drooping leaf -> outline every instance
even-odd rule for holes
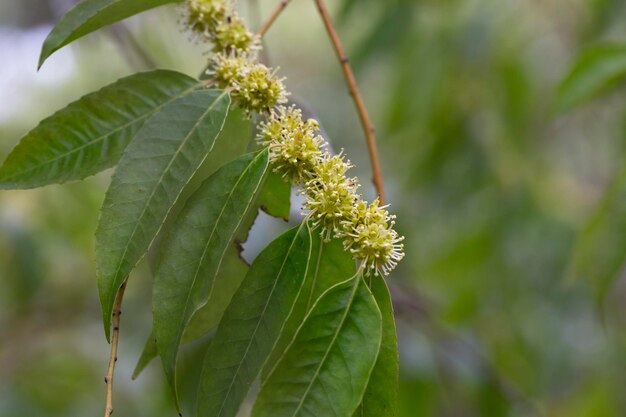
[[[242,110],[230,108],[221,132],[218,136],[211,151],[183,191],[175,204],[171,209],[169,215],[152,245],[147,255],[147,262],[154,276],[160,257],[160,251],[161,242],[168,233],[188,199],[212,173],[227,163],[246,153],[252,126],[251,122]]]
[[[188,200],[187,189],[191,195],[207,177],[212,174],[223,165],[225,161],[230,161],[245,153],[250,138],[251,122],[240,109],[231,109],[228,113],[224,126],[211,152],[189,184],[179,198],[180,207]],[[230,245],[221,265],[219,274],[229,279],[216,280],[214,292],[220,300],[227,304],[247,271],[247,265],[239,257],[234,245]],[[147,255],[150,268],[154,275],[160,255],[160,247],[159,236],[166,236],[180,209],[175,206]],[[144,347],[133,372],[132,378],[136,379],[143,370],[158,354],[156,342],[152,331],[146,340]],[[190,322],[183,337],[183,343],[193,340],[197,337],[187,336],[188,330],[195,334],[199,331],[199,326],[193,326]],[[207,309],[207,316],[212,316],[213,309],[221,307],[221,313],[227,305],[220,306],[220,301],[201,308],[198,313]],[[198,337],[205,335],[213,327],[219,322],[219,316],[207,331],[202,330]],[[204,317],[200,324],[205,322]],[[212,319],[207,317],[207,321]],[[194,186],[197,181],[197,187]],[[252,209],[256,212],[256,208]]]
[[[372,278],[370,286],[372,293],[382,314],[382,340],[380,350],[366,390],[361,403],[352,417],[395,417],[397,413],[399,374],[397,339],[393,307],[389,291],[385,281],[380,275],[376,274]]]
[[[216,328],[223,313],[244,277],[249,267],[240,257],[236,246],[232,244],[228,247],[215,281],[213,302],[202,307],[193,315],[183,334],[182,345],[192,342],[206,335]],[[158,356],[158,350],[153,331],[151,332],[145,343],[132,375],[132,379],[136,379],[151,361]]]
[[[583,228],[577,240],[569,273],[572,277],[588,279],[597,297],[600,301],[616,278],[626,262],[626,166],[616,177],[613,183],[608,189],[592,215]]]
[[[626,78],[626,45],[620,44],[601,44],[592,47],[583,52],[577,59],[572,69],[560,85],[557,94],[557,108],[561,111],[565,111],[593,98],[607,89]]]
[[[42,121],[38,126],[23,137],[0,168],[0,189],[23,189],[81,179],[97,173],[116,164],[125,148],[148,118],[167,104],[189,93],[198,86],[198,81],[181,73],[167,70],[158,70],[125,77],[97,91],[87,95]]]
[[[134,381],[139,375],[146,367],[158,354],[158,348],[154,337],[154,333],[152,331],[145,343],[141,354],[133,371],[132,378]]]
[[[289,206],[290,193],[289,188],[285,189],[281,181],[269,181],[273,177],[281,178],[275,173],[269,172],[266,179],[250,213],[246,217],[237,234],[236,244],[230,245],[225,256],[215,281],[213,301],[200,308],[192,317],[183,334],[182,342],[187,343],[205,335],[216,327],[232,297],[244,278],[249,268],[248,264],[240,257],[238,243],[245,241],[249,230],[258,213],[260,201],[266,201],[268,205],[263,207],[267,211],[278,214]],[[133,373],[133,379],[138,377],[141,372],[158,354],[156,343],[152,333],[146,341],[144,348]],[[218,137],[218,142],[223,139],[224,132]],[[273,198],[263,198],[263,196],[273,196]],[[211,151],[211,156],[216,150]]]
[[[198,188],[203,181],[224,165],[232,161],[242,155],[249,152],[248,147],[251,131],[253,127],[252,122],[242,110],[237,108],[231,108],[228,114],[222,130],[216,141],[215,146],[199,170],[197,177],[191,182],[197,181],[197,185],[193,191]]]
[[[356,263],[353,259],[350,252],[344,250],[342,242],[338,238],[325,243],[318,233],[313,232],[312,237],[312,248],[307,277],[303,290],[297,300],[292,314],[286,324],[280,339],[263,369],[261,380],[265,380],[283,354],[316,300],[329,288],[354,276],[356,272]]]
[[[201,90],[192,92],[168,104],[147,121],[123,154],[106,195],[96,235],[96,255],[99,293],[102,306],[104,327],[108,340],[113,301],[122,282],[139,260],[144,256],[181,192],[207,156],[222,128],[230,102],[228,93],[217,90]]]
[[[244,155],[225,165],[207,179],[189,199],[162,245],[161,261],[156,272],[153,290],[153,323],[154,333],[167,378],[176,396],[175,369],[176,360],[183,333],[193,314],[205,304],[214,302],[215,280],[228,247],[233,241],[237,230],[253,203],[255,196],[260,188],[269,164],[268,149],[257,153]]]
[[[77,39],[106,26],[144,11],[170,3],[175,3],[182,0],[82,0],[62,17],[45,40],[41,52],[38,67],[40,68],[46,59],[57,50]]]
[[[381,341],[381,314],[371,293],[363,281],[362,276],[358,275],[329,289],[316,303],[285,354],[262,386],[252,413],[253,417],[351,416],[361,401],[379,352]]]
[[[199,389],[198,404],[198,415],[204,417],[231,417],[235,416],[250,387],[276,343],[297,299],[305,280],[311,251],[310,232],[307,224],[303,223],[299,226],[291,229],[270,243],[258,256],[252,264],[243,282],[233,297],[220,322],[214,339],[206,355]]]

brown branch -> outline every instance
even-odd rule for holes
[[[370,118],[356,81],[355,77],[346,54],[328,11],[323,0],[314,0],[317,6],[336,53],[340,61],[343,70],[350,94],[354,100],[365,135],[367,145],[373,174],[373,181],[380,200],[381,204],[385,204],[385,198],[384,189],[373,123]]]
[[[262,38],[267,32],[274,22],[282,12],[288,5],[290,0],[281,0],[278,6],[274,10],[270,16],[263,24],[259,30],[258,36]]]
[[[119,339],[119,331],[121,311],[121,307],[127,281],[124,281],[119,290],[114,303],[112,315],[112,321],[113,331],[112,335],[110,355],[107,373],[104,379],[107,386],[104,417],[110,417],[113,412],[112,397],[113,399],[113,383],[115,367],[117,360],[117,355]]]

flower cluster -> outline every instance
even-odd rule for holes
[[[202,38],[213,42],[214,46],[214,52],[221,52],[223,51],[247,53],[256,49],[260,46],[258,37],[248,30],[244,22],[239,16],[225,0],[187,0],[185,10],[185,25]]]
[[[379,206],[379,200],[375,199],[369,206],[363,201],[359,201],[353,209],[350,218],[343,222],[343,232],[347,238],[344,241],[344,246],[354,254],[363,259],[370,268],[379,268],[386,274],[393,270],[404,255],[402,242],[404,238],[398,235],[393,228],[395,224],[395,216],[388,213],[385,206]]]
[[[281,78],[277,77],[271,70],[261,63],[250,63],[247,57],[234,55],[217,54],[212,58],[210,71],[219,87],[229,89],[234,102],[242,108],[249,112],[261,112],[268,111],[278,105],[287,102],[287,94]]]
[[[321,150],[325,144],[324,140],[319,134],[319,124],[313,118],[303,122],[301,110],[294,107],[280,106],[273,110],[267,121],[259,123],[259,141],[261,145],[269,147],[271,161],[275,167],[276,171],[281,173],[283,177],[298,184],[302,184],[315,177],[316,166],[323,155]]]
[[[208,73],[219,87],[229,90],[235,103],[246,111],[263,113],[268,117],[259,126],[258,142],[270,150],[270,160],[274,169],[286,179],[301,187],[306,198],[304,207],[313,226],[319,227],[324,238],[342,238],[347,249],[370,270],[379,270],[387,275],[404,256],[402,239],[394,229],[395,219],[377,199],[368,205],[357,192],[359,185],[357,179],[345,176],[352,166],[341,154],[333,155],[326,149],[326,143],[320,134],[319,123],[313,119],[303,119],[301,110],[294,106],[284,107],[287,95],[282,79],[277,77],[274,72],[256,60],[256,52],[259,48],[258,38],[251,34],[226,0],[187,0],[187,26],[213,43],[215,53],[210,62]]]
[[[344,236],[343,224],[352,217],[352,210],[360,199],[356,191],[359,185],[356,178],[348,178],[345,174],[351,166],[349,162],[345,162],[341,154],[332,157],[326,152],[315,168],[315,177],[305,184],[304,191],[306,196],[305,207],[310,212],[315,226],[321,226],[322,234],[326,239],[330,239],[332,232],[337,236]]]

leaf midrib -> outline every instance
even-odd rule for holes
[[[175,96],[149,111],[142,114],[132,121],[125,123],[122,125],[105,134],[99,136],[80,146],[51,159],[46,160],[36,165],[24,170],[19,171],[5,177],[2,181],[9,181],[14,178],[27,174],[41,167],[49,164],[53,164],[68,156],[81,151],[86,147],[90,146],[98,142],[103,141],[107,138],[125,129],[131,125],[137,123],[142,120],[155,113],[165,106],[191,92],[200,86],[199,82]]]
[[[361,278],[356,275],[355,281],[348,305],[347,305],[339,325],[336,330],[329,346],[319,364],[297,407],[293,412],[292,417],[296,416],[303,405],[314,383],[317,379],[322,368],[336,341],[341,330],[342,330],[353,304],[358,287],[359,287]]]
[[[81,30],[91,22],[91,20],[101,13],[121,2],[125,0],[114,0],[104,7],[96,10],[92,13],[88,15],[86,19],[84,19],[82,24],[76,26],[68,32],[61,31],[56,35],[63,38],[60,42],[55,42],[55,47],[54,45],[42,60],[40,56],[39,68],[53,53],[77,39],[87,34],[83,34],[76,37],[76,33],[80,33]],[[48,36],[44,42],[45,47],[49,37],[54,34],[56,27],[62,27],[58,25],[63,22],[67,16],[80,6],[79,2],[66,13]]]
[[[253,332],[250,338],[242,359],[238,365],[234,376],[238,375],[242,365],[248,353],[261,322],[261,318],[264,316],[271,299],[288,258],[294,245],[300,234],[302,228],[307,222],[302,222],[295,235],[284,258],[271,290],[269,296]],[[218,413],[218,417],[220,417],[234,385],[235,377],[233,377],[230,384],[225,397],[220,406]],[[306,276],[309,261],[307,260],[304,276]],[[280,333],[282,333],[285,323],[282,324]],[[309,243],[309,259],[310,257],[311,247]],[[301,290],[302,286],[301,286],[296,297],[297,298]],[[288,316],[290,315],[293,310],[293,305],[292,308]],[[277,339],[274,344],[279,340]]]
[[[231,200],[235,190],[251,167],[263,153],[261,153],[253,158],[239,176],[236,182],[229,193],[215,222],[205,246],[192,280],[192,284],[185,300],[185,309],[183,313],[183,320],[180,324],[184,323],[190,304],[191,295],[204,260],[208,252],[209,247],[216,229],[222,218],[227,203]],[[219,258],[219,261],[214,273],[207,299],[210,299],[215,286],[215,278],[219,272],[224,256],[228,248],[230,242],[225,245],[225,246]],[[254,196],[260,187],[261,181],[259,181],[249,199],[244,214],[251,207]],[[176,337],[179,344],[185,329],[180,330],[181,326],[177,326],[177,333]],[[243,215],[235,226],[234,230],[238,229],[243,219]],[[174,376],[176,373],[174,367]],[[175,383],[175,376],[174,379],[174,387]]]
[[[317,279],[319,275],[319,271],[321,263],[322,255],[322,250],[324,245],[324,241],[320,239],[320,247],[318,251],[318,256],[316,261],[315,270],[312,280],[311,286],[311,290],[310,294],[308,298],[308,303],[307,308],[305,312],[305,318],[311,310],[311,306],[310,304],[315,291],[316,283]],[[295,336],[298,332],[300,328],[304,325],[304,320],[297,328],[295,334],[289,342],[268,373],[265,379],[261,385],[265,385],[269,380],[272,375],[275,371],[278,365],[285,356],[291,346],[295,340]]]
[[[158,187],[162,182],[166,172],[168,172],[174,161],[178,156],[180,152],[184,147],[191,136],[197,129],[201,122],[228,93],[225,91],[219,95],[196,122],[190,130],[174,153],[158,180],[155,184],[150,195],[146,201],[131,233],[126,243],[124,250],[114,274],[109,287],[109,298],[108,303],[110,303],[110,295],[115,285],[115,279],[118,275],[131,242],[132,241],[140,223],[144,216],[147,209],[155,194]],[[209,150],[203,160],[204,160],[212,148],[216,140],[214,140]],[[166,213],[166,216],[170,212],[172,207],[170,206]],[[176,200],[180,194],[180,191],[176,197]],[[194,175],[192,174],[189,178],[190,178]],[[196,169],[194,173],[198,170]]]

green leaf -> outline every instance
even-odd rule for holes
[[[557,110],[565,111],[593,98],[626,78],[626,45],[620,44],[601,44],[592,47],[583,52],[578,58],[571,71],[561,83],[557,92]]]
[[[316,267],[317,272],[311,286],[311,292],[309,295],[308,305],[310,309],[320,296],[330,288],[341,282],[345,281],[356,274],[356,262],[353,258],[351,252],[344,250],[343,243],[340,239],[334,239],[329,242],[324,242],[317,233],[316,241],[320,241],[319,252],[316,252],[318,263]]]
[[[182,191],[207,156],[223,126],[230,103],[228,93],[217,90],[200,90],[191,93],[168,104],[150,118],[129,145],[121,159],[106,195],[96,235],[96,255],[99,293],[102,306],[105,332],[109,339],[112,306],[119,287],[137,263],[145,254]]]
[[[381,323],[381,314],[371,293],[363,281],[361,275],[357,275],[351,279],[330,288],[316,303],[283,357],[262,387],[252,413],[252,417],[288,417],[323,416],[350,417],[360,403],[366,388],[380,349],[382,328]]]
[[[62,17],[45,40],[41,52],[38,67],[39,69],[46,59],[57,50],[73,41],[101,28],[144,11],[167,4],[180,2],[182,0],[82,0]]]
[[[204,417],[231,417],[235,416],[251,385],[277,341],[298,297],[304,283],[311,252],[310,232],[307,224],[303,223],[299,226],[291,229],[273,241],[260,253],[251,266],[242,284],[235,294],[220,322],[214,339],[208,350],[203,367],[198,399],[198,415]]]
[[[381,275],[377,274],[372,277],[370,288],[382,315],[382,339],[380,351],[366,390],[361,403],[352,417],[395,417],[397,413],[399,374],[397,339],[393,307],[389,291],[385,281]]]
[[[182,345],[192,342],[206,335],[217,326],[225,310],[248,270],[249,266],[241,259],[237,248],[231,244],[227,249],[214,284],[213,295],[213,302],[204,305],[193,315],[183,334]],[[158,348],[152,331],[145,343],[132,375],[132,379],[136,379],[151,361],[158,356]]]
[[[314,233],[312,237],[312,248],[307,277],[303,290],[297,300],[292,314],[286,324],[280,339],[262,371],[261,381],[265,380],[271,371],[280,359],[316,300],[329,288],[348,279],[356,274],[356,264],[350,252],[344,250],[341,240],[335,239],[325,243],[318,233]]]
[[[0,189],[25,189],[50,184],[82,179],[115,165],[126,147],[147,119],[166,105],[190,92],[199,85],[198,81],[181,73],[165,70],[158,70],[137,74],[123,78],[97,91],[87,95],[47,118],[25,136],[9,155],[0,169]]]
[[[183,334],[182,343],[188,343],[209,333],[219,322],[233,295],[241,283],[249,268],[248,264],[240,257],[238,245],[246,239],[247,233],[258,213],[260,201],[267,201],[268,206],[262,207],[272,213],[280,213],[285,207],[289,208],[290,190],[283,188],[283,181],[271,181],[271,177],[281,177],[274,173],[268,171],[267,178],[253,206],[237,234],[236,244],[230,245],[215,280],[214,294],[213,301],[204,305],[193,315]],[[137,378],[141,372],[158,354],[156,343],[152,333],[146,341],[144,348],[133,373],[133,379]],[[217,141],[223,140],[224,130]],[[215,154],[218,143],[210,155]],[[271,200],[263,196],[274,196]],[[229,112],[229,119],[233,112]]]
[[[221,132],[217,138],[211,151],[196,173],[185,188],[172,208],[165,222],[146,256],[148,264],[154,276],[161,252],[160,248],[161,242],[168,233],[188,199],[200,186],[205,180],[222,166],[247,152],[252,123],[241,109],[230,108]]]
[[[202,306],[215,300],[215,280],[228,247],[233,241],[237,230],[253,203],[255,196],[260,188],[269,165],[269,151],[266,149],[258,153],[244,155],[224,166],[206,180],[190,198],[162,245],[162,257],[156,272],[153,290],[153,329],[165,372],[177,402],[175,375],[176,360],[183,333],[193,314]]]
[[[151,332],[145,343],[141,354],[133,371],[132,378],[133,380],[137,378],[140,374],[154,358],[158,356],[158,350],[155,338],[153,332]]]
[[[183,344],[199,338],[205,335],[215,328],[219,323],[228,305],[244,278],[249,268],[238,252],[238,250],[234,245],[230,245],[222,261],[222,264],[215,280],[214,286],[210,302],[202,306],[192,317],[183,334]]]
[[[290,202],[291,184],[283,179],[280,174],[272,172],[267,177],[265,186],[258,200],[259,205],[262,210],[268,214],[275,217],[281,218],[287,221],[289,219],[290,211]]]
[[[148,261],[151,271],[156,271],[160,253],[160,244],[159,239],[167,235],[171,227],[188,198],[202,183],[210,175],[224,165],[224,161],[231,161],[246,152],[249,141],[252,123],[241,109],[231,109],[228,113],[224,126],[212,150],[179,198],[179,201],[171,211],[156,240],[147,255]],[[247,271],[247,264],[241,259],[234,245],[230,245],[222,263],[218,275],[222,275],[229,279],[216,279],[214,291],[220,302],[216,302],[206,305],[193,315],[207,315],[206,320],[203,316],[196,327],[193,318],[183,336],[183,344],[196,338],[186,334],[201,331],[198,337],[203,336],[217,324],[227,304]],[[136,379],[143,370],[158,354],[153,332],[152,331],[145,343],[143,350],[133,372],[132,378]],[[212,326],[205,330],[199,327],[206,322]],[[254,207],[252,211],[256,213],[258,209]],[[211,320],[215,320],[213,324],[207,322]],[[216,320],[211,317],[217,315]]]
[[[570,268],[569,275],[575,278],[583,278],[589,280],[595,292],[597,299],[601,300],[618,276],[626,261],[626,166],[625,166],[608,189],[592,215],[584,226],[577,240]]]

